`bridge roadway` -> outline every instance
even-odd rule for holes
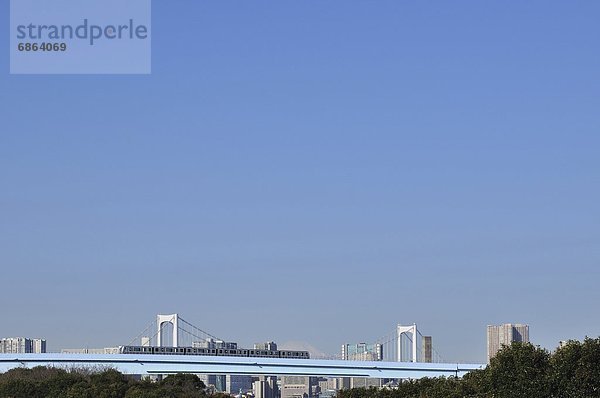
[[[126,374],[139,374],[143,375],[156,374],[190,373],[203,374],[269,375],[291,375],[345,377],[394,378],[413,379],[425,377],[454,376],[460,377],[472,370],[485,368],[483,364],[418,363],[402,362],[381,362],[302,359],[253,358],[243,357],[177,355],[118,354],[112,355],[77,354],[0,354],[0,372],[19,367],[49,366],[69,368],[74,367],[109,367],[114,368]]]

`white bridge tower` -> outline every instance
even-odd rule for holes
[[[410,333],[410,338],[412,342],[411,362],[415,363],[418,361],[417,354],[418,350],[417,346],[418,338],[418,332],[416,323],[410,326],[404,326],[399,324],[397,327],[397,362],[402,362],[404,353],[403,350],[402,337],[403,335],[407,337]]]
[[[172,324],[173,328],[172,347],[178,347],[179,318],[178,314],[163,315],[159,314],[157,317],[157,325],[158,329],[157,334],[157,346],[161,347],[163,346],[162,337],[162,333],[163,325],[167,323]]]

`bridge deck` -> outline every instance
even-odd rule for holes
[[[0,354],[0,371],[5,371],[12,368],[24,366],[86,367],[103,366],[115,368],[125,374],[160,374],[183,373],[212,374],[284,375],[291,375],[345,377],[397,378],[413,378],[447,376],[461,376],[470,371],[484,368],[482,364],[415,363],[324,360],[315,360],[231,357],[179,355],[122,355],[66,354]]]

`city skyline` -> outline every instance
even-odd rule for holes
[[[49,349],[112,346],[134,338],[156,314],[178,312],[214,335],[246,345],[259,341],[306,342],[326,353],[338,353],[342,343],[374,342],[392,332],[397,324],[418,324],[447,361],[486,362],[486,326],[510,322],[530,324],[532,342],[553,350],[561,340],[600,336],[600,319],[592,316],[600,299],[600,183],[600,134],[600,52],[598,48],[600,3],[475,1],[443,2],[354,1],[249,2],[184,0],[176,2],[152,1],[151,75],[9,75],[9,29],[1,29],[0,74],[0,237],[2,336],[43,336]],[[0,16],[9,23],[9,2],[0,3]]]
[[[216,338],[186,321],[182,321],[198,332],[205,334],[205,340],[200,336],[180,327],[176,336],[173,331],[164,329],[165,323],[171,323],[171,328],[176,329],[180,314],[157,315],[157,331],[149,327],[136,337],[140,341],[132,340],[129,344],[141,346],[194,347],[202,347],[239,348],[236,340],[229,342]],[[370,343],[342,344],[341,353],[326,353],[313,346],[309,342],[297,341],[293,342],[287,341],[281,344],[282,349],[289,350],[301,350],[310,352],[311,357],[317,358],[366,361],[399,361],[397,347],[389,348],[386,344],[399,342],[398,336],[387,336],[388,341],[379,340],[375,343]],[[530,343],[529,334],[529,325],[521,324],[506,323],[501,325],[487,325],[487,363],[505,345],[509,345],[513,342]],[[10,338],[0,336],[0,352],[9,353],[46,352],[46,339]],[[439,357],[438,350],[432,344],[432,336],[424,336],[419,332],[416,338],[420,341],[416,346],[418,353],[416,357],[418,362],[433,362],[433,352],[437,355],[435,362],[444,362],[443,358]],[[61,347],[53,352],[72,353],[106,353],[118,353],[118,347],[126,344],[122,343],[104,348],[87,346],[85,348]],[[271,340],[264,343],[255,343],[246,346],[266,350],[277,350],[278,344]],[[402,356],[402,361],[411,361],[412,353],[409,351]],[[400,334],[402,330],[406,330],[412,328],[398,324],[396,332]],[[564,345],[567,340],[562,340],[554,347],[544,347],[550,350]],[[191,340],[182,343],[182,336],[186,333]],[[412,343],[410,339],[402,344],[409,344],[402,349],[408,349]],[[448,362],[467,362],[459,358]],[[160,334],[167,334],[162,339]]]

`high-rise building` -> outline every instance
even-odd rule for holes
[[[46,353],[46,340],[44,339],[32,339],[31,342],[31,352],[34,353]]]
[[[46,353],[46,339],[31,339],[18,337],[16,338],[4,338],[0,339],[0,353]]]
[[[25,353],[30,352],[26,349],[28,345],[27,342],[28,339],[24,338],[4,338],[0,340],[0,353]]]
[[[433,362],[432,347],[432,337],[430,336],[423,336],[422,338],[423,354],[423,362],[427,363],[431,363]]]
[[[341,354],[342,360],[361,361],[383,361],[383,348],[381,344],[375,344],[359,343],[357,344],[343,344],[341,348]]]
[[[522,324],[504,324],[502,325],[487,325],[487,362],[489,362],[504,345],[508,346],[513,342],[520,342],[529,343],[529,326]]]
[[[279,390],[277,382],[277,376],[258,376],[252,385],[252,389],[253,393],[256,398],[277,398],[279,395]]]
[[[336,396],[337,390],[339,390],[338,384],[340,379],[336,378],[318,377],[319,393],[319,398],[332,398]]]
[[[211,338],[207,338],[206,340],[202,341],[192,341],[192,347],[196,348],[219,349],[237,349],[237,343],[233,342],[227,342],[220,340],[215,340]]]
[[[349,388],[353,389],[354,388],[370,388],[372,387],[379,388],[383,387],[384,379],[379,378],[357,377],[351,377],[350,380]]]
[[[254,344],[254,348],[255,350],[259,350],[276,351],[277,349],[277,345],[276,343],[271,341],[271,342],[260,343],[256,343]]]
[[[309,398],[318,397],[319,393],[319,378],[312,376],[282,376],[280,380],[281,381],[280,390],[280,398]]]
[[[226,386],[227,388],[226,379],[226,374],[215,375],[217,374],[203,374],[198,376],[203,383],[211,390],[215,392],[226,392]]]
[[[198,374],[198,376],[207,387],[214,392],[223,392],[229,394],[239,394],[239,392],[245,393],[252,390],[253,377],[249,375],[209,374]]]
[[[226,387],[225,391],[231,394],[237,394],[241,391],[244,393],[252,390],[253,384],[253,377],[249,375],[227,375],[226,380]]]
[[[383,345],[378,343],[373,344],[363,343],[359,343],[357,344],[343,344],[341,348],[341,356],[342,360],[357,361],[383,361]],[[381,387],[382,383],[381,379],[374,378],[355,377],[351,378],[340,378],[338,388],[356,388]]]

